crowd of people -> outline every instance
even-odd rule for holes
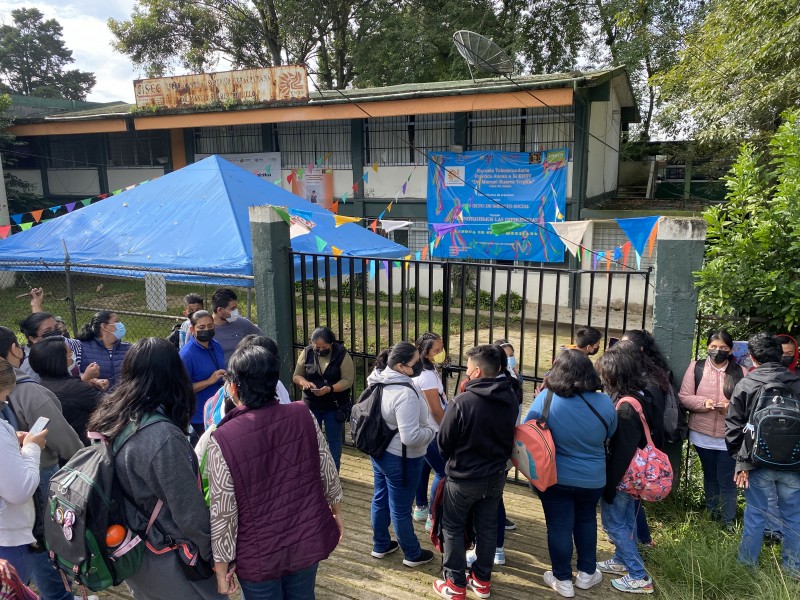
[[[78,599],[51,563],[41,534],[50,478],[97,433],[111,444],[132,422],[140,425],[115,456],[116,475],[125,498],[126,521],[147,540],[140,570],[125,581],[136,599],[221,598],[241,589],[246,599],[313,598],[318,564],[333,552],[345,532],[342,514],[343,491],[339,476],[344,432],[356,380],[353,358],[331,329],[318,326],[299,355],[292,379],[303,400],[294,403],[278,374],[282,349],[238,312],[236,293],[223,287],[213,294],[208,312],[200,295],[186,295],[184,321],[168,339],[148,338],[125,343],[126,328],[113,311],[99,311],[73,340],[61,322],[42,309],[42,290],[31,290],[33,312],[19,324],[24,345],[13,330],[0,326],[0,452],[7,469],[0,481],[0,572],[17,586],[16,597],[28,598],[25,584],[32,580],[44,600]],[[594,363],[603,335],[591,326],[577,330],[575,344],[560,351],[542,382],[526,415],[522,416],[523,385],[513,346],[507,339],[469,349],[459,393],[449,398],[440,368],[448,360],[441,335],[429,331],[414,342],[400,342],[379,354],[367,382],[380,388],[380,418],[394,434],[384,452],[371,456],[374,481],[371,509],[372,558],[385,561],[398,550],[406,567],[417,568],[438,555],[416,536],[414,521],[423,521],[442,551],[443,578],[433,581],[433,591],[442,598],[491,597],[493,568],[505,563],[505,534],[517,526],[507,518],[503,500],[517,424],[545,418],[555,446],[557,484],[536,492],[544,510],[550,565],[543,582],[564,598],[599,585],[609,573],[614,590],[652,594],[654,587],[639,546],[652,544],[643,503],[622,484],[637,451],[651,443],[668,455],[677,485],[685,437],[701,459],[707,512],[727,530],[734,528],[740,487],[746,500],[739,560],[756,566],[765,536],[782,543],[783,566],[789,575],[800,578],[800,472],[766,467],[752,458],[751,419],[764,389],[777,386],[800,399],[797,344],[792,337],[757,334],[748,342],[751,370],[734,361],[732,337],[723,329],[709,334],[706,359],[691,362],[679,386],[650,332],[629,330]],[[598,505],[602,526],[614,547],[614,556],[598,561]],[[27,433],[40,416],[49,419],[45,431]]]

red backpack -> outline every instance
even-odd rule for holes
[[[549,413],[553,395],[553,390],[547,390],[541,417],[527,422],[515,428],[514,444],[511,457],[511,461],[517,469],[533,486],[542,491],[557,483],[556,457],[555,446],[552,433],[546,423]]]

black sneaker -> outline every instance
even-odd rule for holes
[[[516,528],[516,524],[512,521],[506,518],[505,520],[504,529],[507,530],[515,530]]]
[[[404,559],[403,563],[405,566],[413,568],[427,563],[433,560],[434,554],[431,550],[421,549],[419,554],[414,560],[408,559]]]
[[[380,552],[373,550],[370,555],[375,558],[381,559],[397,551],[399,547],[399,543],[395,540],[391,540],[388,549],[382,552]]]

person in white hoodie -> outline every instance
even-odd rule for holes
[[[23,582],[27,584],[30,578],[31,567],[29,546],[36,541],[32,533],[35,517],[33,496],[39,484],[39,464],[41,450],[44,446],[47,433],[46,429],[36,435],[16,433],[15,428],[7,419],[8,413],[4,411],[0,413],[0,459],[3,465],[3,475],[0,479],[0,558],[9,562],[15,569]],[[13,367],[5,360],[0,359],[0,409],[4,409],[9,395],[16,385],[16,378]]]
[[[401,548],[404,555],[403,565],[415,567],[431,561],[434,555],[432,550],[422,549],[413,528],[411,509],[428,445],[437,433],[430,423],[430,412],[427,402],[413,383],[412,378],[419,376],[423,367],[419,353],[414,345],[408,342],[399,342],[389,350],[384,350],[377,358],[374,371],[368,376],[368,384],[382,384],[381,413],[386,424],[397,431],[386,451],[378,458],[371,457],[374,475],[374,494],[371,507],[371,520],[373,531],[373,557],[381,559]],[[392,540],[389,531],[391,522],[398,540]]]

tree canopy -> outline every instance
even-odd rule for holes
[[[62,26],[54,19],[44,19],[44,15],[36,8],[22,8],[11,11],[12,24],[0,26],[0,78],[4,85],[4,91],[22,95],[83,100],[96,83],[94,74],[76,69],[66,69],[74,60],[71,50],[67,49],[62,38]]]

